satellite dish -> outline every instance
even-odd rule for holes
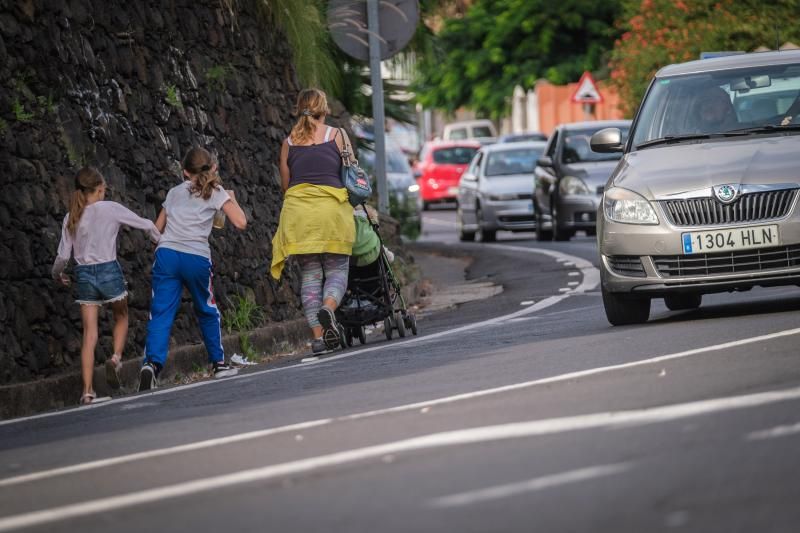
[[[327,12],[328,27],[334,41],[344,52],[358,60],[369,61],[369,33],[367,21],[367,0],[329,0]],[[379,24],[380,59],[384,60],[393,56],[406,46],[415,32],[419,17],[418,0],[378,0]]]

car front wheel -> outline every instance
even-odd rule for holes
[[[602,287],[602,297],[607,319],[614,326],[638,324],[647,322],[650,313],[651,301],[649,297],[634,297],[627,295],[607,291],[605,287]]]

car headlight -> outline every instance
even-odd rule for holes
[[[412,193],[418,192],[420,188],[418,184],[414,184],[409,186],[408,187],[408,191]]]
[[[582,179],[572,176],[566,176],[559,181],[559,189],[561,195],[582,195],[591,194],[591,191]]]
[[[640,195],[632,191],[617,187],[613,187],[606,190],[603,197],[603,207],[604,213],[607,219],[615,222],[631,224],[647,224],[654,225],[659,223],[658,218],[650,202]]]
[[[508,201],[517,199],[517,194],[513,193],[508,193],[504,194],[489,195],[489,200],[494,201]]]

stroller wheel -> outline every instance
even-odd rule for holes
[[[351,328],[347,328],[344,337],[345,343],[347,347],[352,347],[353,345],[353,331]]]
[[[406,315],[406,325],[411,331],[413,335],[417,335],[418,333],[415,315],[414,315],[410,313]]]
[[[362,326],[358,329],[358,337],[359,341],[362,345],[366,344],[366,333],[365,328],[366,327]]]
[[[393,335],[393,321],[391,315],[384,318],[384,332],[387,340],[391,340]]]
[[[404,338],[406,335],[406,330],[405,321],[401,311],[396,311],[395,322],[396,323],[399,337]]]

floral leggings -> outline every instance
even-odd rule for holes
[[[349,256],[329,253],[322,254],[300,254],[295,256],[299,262],[302,274],[301,293],[301,298],[306,318],[310,327],[316,327],[320,325],[317,315],[325,299],[330,298],[334,299],[338,306],[346,290],[348,278]]]

